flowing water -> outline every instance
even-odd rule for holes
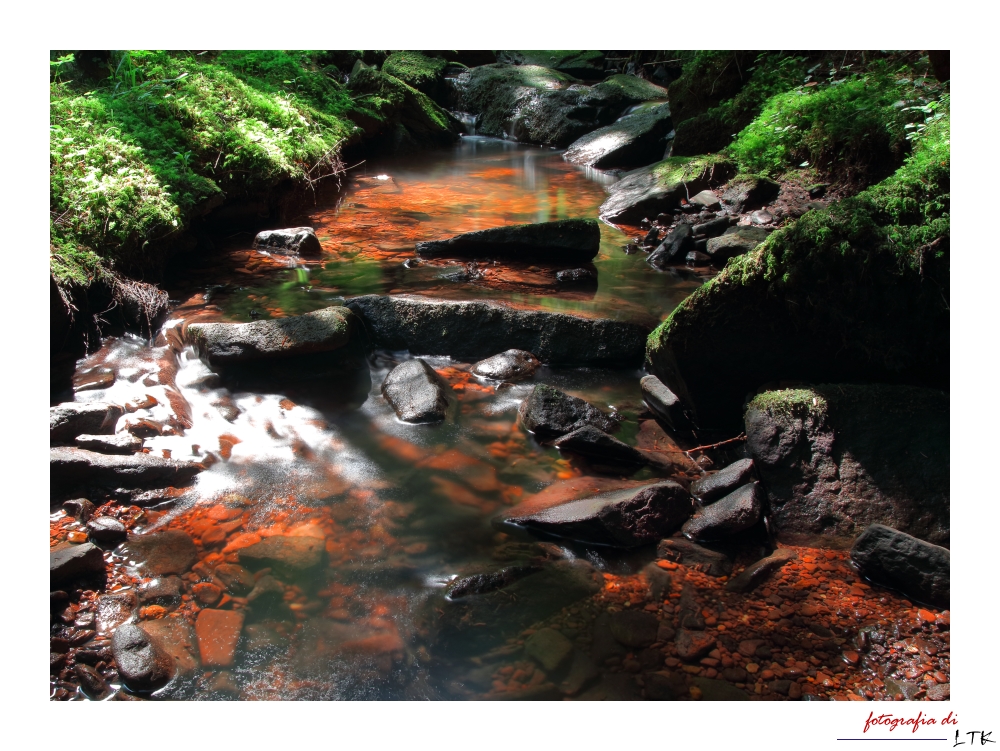
[[[301,372],[277,368],[256,379],[221,378],[173,337],[180,323],[193,320],[238,321],[301,314],[362,294],[410,293],[458,299],[490,298],[543,309],[657,324],[703,280],[697,275],[660,273],[648,267],[642,253],[625,254],[626,233],[604,225],[595,286],[561,289],[552,263],[458,264],[450,261],[414,262],[413,242],[502,224],[595,216],[611,177],[567,165],[555,151],[469,136],[452,150],[369,166],[337,195],[320,202],[308,218],[323,244],[323,258],[302,260],[253,252],[243,236],[171,293],[179,301],[156,346],[130,337],[114,339],[78,365],[78,375],[109,370],[116,374],[113,386],[78,392],[76,399],[130,404],[117,429],[145,420],[152,427],[144,445],[151,453],[210,464],[189,491],[148,507],[137,531],[181,529],[195,539],[199,561],[185,577],[187,591],[198,581],[218,581],[213,567],[238,561],[239,551],[265,538],[312,538],[322,550],[322,562],[258,572],[255,593],[226,596],[213,606],[244,613],[241,636],[228,664],[198,664],[198,650],[163,695],[184,698],[471,698],[489,691],[492,671],[501,667],[507,647],[524,629],[600,585],[586,571],[629,570],[650,560],[651,552],[623,555],[540,539],[494,521],[498,514],[520,502],[543,504],[665,476],[647,468],[627,476],[611,473],[536,442],[517,422],[517,407],[535,383],[549,383],[620,417],[622,441],[678,458],[676,447],[651,420],[640,420],[639,370],[541,368],[528,383],[496,385],[471,377],[468,364],[443,357],[425,358],[449,383],[455,396],[448,419],[436,426],[400,423],[379,391],[384,376],[409,353],[376,352],[357,370]],[[511,565],[547,568],[526,578],[515,595],[482,595],[483,606],[446,598],[445,587],[458,577]],[[199,603],[189,596],[173,614],[143,609],[140,617],[196,620]],[[141,582],[151,578],[125,546],[118,558]],[[679,460],[676,472],[694,470]]]

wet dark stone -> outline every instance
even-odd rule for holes
[[[557,672],[561,668],[566,667],[573,656],[574,648],[572,642],[558,631],[551,628],[542,628],[529,636],[525,641],[524,648],[526,654],[538,662],[547,673]]]
[[[56,676],[66,664],[67,660],[67,654],[63,652],[50,652],[50,675]]]
[[[197,464],[159,457],[152,454],[135,454],[126,456],[101,454],[72,447],[50,448],[50,483],[53,490],[67,490],[93,484],[108,487],[137,487],[159,484],[185,485],[203,468]]]
[[[715,647],[716,636],[697,630],[691,630],[682,628],[677,633],[675,640],[675,645],[678,657],[683,660],[691,662],[704,656]]]
[[[690,423],[679,398],[654,375],[646,375],[640,381],[640,387],[644,402],[659,421],[664,422],[671,430],[677,430],[687,427]]]
[[[222,563],[215,567],[213,574],[223,585],[228,592],[235,596],[244,596],[254,588],[254,578],[250,571],[239,565],[226,563]]]
[[[119,674],[130,690],[142,692],[153,691],[164,686],[174,675],[174,661],[160,643],[140,627],[132,624],[120,625],[112,637],[111,644]]]
[[[187,572],[197,559],[197,549],[191,537],[185,531],[172,529],[153,533],[129,535],[127,543],[129,557],[136,560],[144,571],[151,575],[180,574]]]
[[[117,592],[99,595],[97,602],[96,626],[101,632],[105,633],[130,619],[138,601],[135,591],[131,590]]]
[[[612,635],[623,645],[636,648],[646,647],[655,642],[657,638],[659,623],[655,615],[641,610],[625,610],[611,615],[610,624]]]
[[[55,444],[72,442],[80,434],[112,434],[118,420],[124,413],[123,407],[101,402],[66,402],[50,408],[50,443]]]
[[[752,591],[788,562],[797,557],[797,553],[789,548],[782,548],[777,550],[771,555],[747,566],[740,574],[727,581],[725,588],[728,591],[744,593]]]
[[[473,364],[472,373],[476,375],[487,379],[510,382],[516,382],[531,377],[540,365],[540,361],[529,352],[512,349]]]
[[[295,253],[303,255],[321,254],[322,248],[313,228],[309,227],[292,228],[262,231],[257,234],[252,245],[253,249],[271,252],[284,253]]]
[[[694,193],[711,186],[720,184],[734,174],[735,168],[727,162],[717,162],[696,174],[670,179],[663,179],[661,162],[627,172],[619,181],[608,187],[609,197],[600,208],[601,219],[614,224],[625,224],[636,223],[642,218],[678,208],[681,200]],[[681,166],[681,160],[674,160],[675,166]],[[676,176],[679,170],[669,170]]]
[[[311,569],[319,565],[322,561],[325,550],[324,539],[309,537],[299,537],[275,535],[240,550],[238,554],[241,563],[256,568],[272,566],[276,569],[292,573]]]
[[[523,426],[529,431],[543,438],[564,435],[587,425],[592,426],[604,431],[612,431],[616,426],[615,421],[598,409],[582,399],[568,395],[561,391],[545,384],[538,384],[520,406],[519,413]]]
[[[256,581],[254,587],[247,596],[249,602],[265,606],[272,604],[278,601],[283,597],[285,589],[284,585],[276,578],[266,573]]]
[[[105,563],[101,549],[91,543],[87,542],[79,545],[62,545],[50,551],[50,585],[58,585],[71,582],[76,579],[85,576],[105,573]]]
[[[692,229],[693,234],[698,237],[715,237],[724,233],[733,223],[736,218],[728,216],[722,216],[703,223],[694,225]]]
[[[552,443],[559,450],[567,450],[601,462],[638,466],[646,463],[645,457],[636,449],[590,425],[586,425],[562,436]]]
[[[607,365],[615,367],[639,366],[645,355],[645,343],[650,329],[644,326],[608,319],[583,318],[565,314],[513,308],[500,303],[483,301],[459,302],[412,296],[383,296],[369,295],[350,299],[347,304],[363,321],[372,346],[395,350],[407,350],[414,354],[445,355],[470,361],[494,355],[498,350],[512,348],[530,352],[546,364]]]
[[[686,491],[676,483],[668,481],[635,488],[613,491],[561,504],[530,514],[518,515],[515,507],[505,520],[532,530],[593,544],[621,547],[634,547],[653,542],[672,531],[688,517],[692,510],[692,502]]]
[[[950,551],[881,524],[871,524],[856,540],[850,554],[852,560],[866,577],[877,583],[896,589],[911,598],[934,606],[946,608],[950,606]]]
[[[688,695],[688,688],[683,676],[675,672],[664,671],[653,673],[645,677],[645,685],[646,697],[651,700],[668,701],[679,699]]]
[[[761,500],[757,482],[753,482],[743,486],[715,503],[704,508],[684,525],[682,531],[691,540],[712,540],[725,539],[746,531],[753,527],[759,521],[761,512]]]
[[[692,226],[686,222],[678,225],[667,235],[657,248],[653,250],[647,258],[647,262],[658,269],[670,264],[682,263],[686,253],[693,248],[693,235]]]
[[[566,676],[559,684],[559,689],[565,694],[572,696],[577,694],[593,682],[600,674],[598,667],[588,655],[577,648],[573,653],[572,660]]]
[[[732,227],[721,236],[709,239],[705,250],[715,265],[722,266],[730,259],[750,252],[767,238],[769,230],[759,227],[740,226]]]
[[[725,681],[700,677],[695,677],[692,682],[701,692],[703,701],[749,701],[750,697],[746,692],[739,689]]]
[[[402,363],[393,369],[386,377],[381,388],[382,393],[393,408],[399,418],[405,422],[418,423],[436,422],[445,419],[449,404],[447,394],[449,390],[447,383],[424,360],[414,359]]]
[[[159,605],[169,609],[180,604],[182,593],[182,583],[180,578],[176,576],[161,576],[139,585],[138,592],[139,601],[145,605]]]
[[[649,600],[655,602],[663,600],[669,591],[671,582],[670,574],[655,564],[651,563],[642,569],[648,583],[647,595]]]
[[[736,666],[722,669],[721,674],[725,680],[735,683],[746,683],[748,678],[748,673],[744,668]]]
[[[65,501],[62,505],[67,514],[72,516],[82,523],[86,523],[89,520],[95,509],[94,505],[89,499],[83,498]]]
[[[682,538],[669,538],[660,541],[656,551],[659,557],[677,562],[681,562],[690,567],[697,567],[716,577],[727,576],[731,573],[733,565],[732,559],[723,553],[712,550]]]
[[[583,262],[592,260],[598,253],[600,246],[600,226],[596,219],[567,219],[550,222],[503,226],[461,234],[447,240],[416,243],[416,253],[422,257],[448,257],[481,258],[507,257],[527,261]]]
[[[593,270],[585,268],[576,268],[574,269],[568,269],[557,272],[556,277],[557,281],[563,284],[587,284],[592,283],[596,285],[597,279],[597,275]]]
[[[86,525],[88,536],[91,540],[102,543],[116,543],[127,538],[127,530],[124,524],[118,520],[111,517],[104,516],[102,517],[92,518]]]
[[[75,438],[75,443],[78,448],[105,454],[132,454],[143,448],[143,440],[128,432],[111,435],[99,435],[81,434]]]
[[[776,198],[780,190],[779,184],[766,178],[750,177],[733,181],[721,197],[721,202],[734,213],[740,213],[762,207]]]
[[[95,669],[89,665],[77,663],[74,667],[74,673],[80,681],[81,688],[88,697],[94,700],[100,700],[105,698],[110,695],[112,691],[111,687],[101,674]]]
[[[574,164],[586,165],[600,169],[632,169],[642,167],[662,158],[667,145],[667,138],[673,129],[669,104],[664,104],[623,116],[613,123],[582,136],[570,145],[564,154],[564,159]]]
[[[733,463],[715,473],[709,474],[693,482],[690,487],[691,494],[702,504],[709,504],[727,495],[753,479],[753,459],[747,458]]]
[[[510,566],[497,571],[473,575],[457,579],[448,589],[448,598],[456,599],[470,595],[487,593],[507,586],[524,577],[542,570],[537,566]]]

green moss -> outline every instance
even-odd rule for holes
[[[386,59],[382,67],[382,71],[416,89],[429,94],[438,87],[447,64],[444,59],[428,57],[417,51],[399,51],[392,54]]]
[[[425,94],[391,75],[372,69],[364,69],[353,75],[349,88],[360,93],[355,95],[355,104],[377,119],[383,121],[394,116],[413,102],[431,127],[444,131],[448,131],[450,123],[447,113]]]
[[[348,117],[354,104],[339,84],[318,70],[311,52],[229,52],[203,56],[152,51],[118,53],[114,77],[96,82],[61,75],[50,85],[50,191],[52,272],[59,280],[92,280],[99,269],[119,266],[140,269],[159,262],[155,249],[186,228],[195,211],[223,199],[254,194],[286,179],[303,180],[309,170],[314,178],[333,169],[339,144],[355,129]]]
[[[796,416],[803,416],[810,414],[817,416],[824,416],[828,409],[828,403],[822,395],[811,389],[786,389],[784,390],[766,391],[755,396],[747,406],[747,410],[752,409],[774,415],[780,414]]]
[[[641,101],[663,99],[667,98],[667,90],[655,84],[632,75],[616,74],[593,86],[595,92],[613,91],[620,94],[623,98],[639,100]]]
[[[701,175],[719,165],[727,163],[726,157],[716,154],[710,154],[694,157],[669,157],[655,164],[650,168],[657,182],[662,185],[685,182]]]

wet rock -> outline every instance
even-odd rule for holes
[[[51,488],[55,491],[90,485],[110,487],[133,487],[153,485],[158,483],[184,486],[202,469],[201,465],[172,459],[167,459],[150,454],[135,454],[127,456],[101,454],[72,447],[59,447],[50,449],[50,472]]]
[[[98,390],[108,388],[115,383],[116,377],[114,370],[106,367],[96,367],[82,373],[78,373],[73,376],[73,389],[76,393],[94,390]]]
[[[369,296],[352,298],[346,305],[361,318],[372,345],[392,350],[407,350],[415,354],[443,355],[471,360],[491,356],[501,349],[512,348],[531,352],[543,362],[550,364],[604,364],[620,367],[640,364],[644,355],[647,329],[643,326],[606,319],[583,318],[557,313],[516,309],[492,301],[456,302],[412,296]]]
[[[796,552],[789,548],[780,548],[770,555],[748,566],[738,575],[727,581],[725,588],[728,591],[744,593],[751,591],[764,582],[768,577],[787,563],[797,557]]]
[[[236,648],[243,626],[244,614],[240,611],[204,609],[199,612],[195,627],[201,661],[206,667],[227,667],[233,663]]]
[[[596,284],[597,276],[593,270],[585,268],[576,268],[559,271],[556,275],[556,278],[559,283],[566,284],[585,284],[592,283]]]
[[[238,554],[240,562],[253,568],[270,567],[292,573],[306,571],[319,565],[322,561],[325,545],[323,539],[308,537],[299,537],[275,535],[240,550]]]
[[[645,676],[645,684],[646,697],[651,700],[662,701],[672,701],[688,695],[687,683],[680,674],[667,671],[661,671]]]
[[[590,650],[593,657],[598,663],[603,663],[609,659],[617,657],[623,657],[628,651],[621,643],[616,640],[611,630],[611,614],[604,612],[595,618],[591,630],[591,646]]]
[[[638,466],[646,463],[645,457],[636,449],[590,425],[586,425],[556,439],[553,444],[556,448],[576,453],[594,460],[598,460],[605,463]]]
[[[721,198],[721,202],[734,213],[741,213],[761,207],[769,203],[777,197],[780,190],[780,184],[765,178],[755,177],[748,177],[735,180],[728,185]]]
[[[77,437],[83,434],[93,434],[108,435],[113,433],[118,420],[124,413],[124,409],[120,406],[102,402],[66,402],[50,408],[50,443],[54,445],[71,442]]]
[[[736,683],[746,683],[748,679],[748,673],[744,668],[735,666],[733,667],[725,668],[720,672],[724,680]]]
[[[678,657],[683,660],[688,662],[697,660],[705,656],[711,649],[715,648],[716,638],[714,634],[702,631],[683,628],[676,633],[675,644]]]
[[[252,573],[245,568],[236,564],[222,563],[215,567],[213,574],[231,595],[238,596],[244,596],[254,588],[254,579]]]
[[[646,375],[640,381],[640,386],[644,402],[658,419],[665,423],[671,430],[678,430],[688,426],[690,422],[685,412],[681,400],[654,375]]]
[[[139,563],[141,569],[149,575],[160,576],[168,574],[185,574],[197,559],[197,549],[190,535],[181,530],[169,529],[167,530],[142,534],[130,534],[127,541],[127,556]]]
[[[455,599],[475,594],[482,594],[500,589],[542,569],[537,566],[511,566],[497,571],[467,576],[456,580],[448,589],[448,598]]]
[[[352,316],[346,308],[331,307],[302,315],[247,323],[211,323],[191,324],[187,330],[187,335],[209,365],[222,365],[332,351],[343,348],[350,341]]]
[[[565,678],[559,683],[559,689],[565,694],[572,696],[577,694],[584,689],[600,675],[598,667],[590,657],[580,650],[574,650],[571,663]]]
[[[554,506],[535,513],[519,516],[517,506],[505,515],[506,521],[532,530],[593,544],[621,547],[634,547],[655,541],[677,528],[692,512],[692,499],[681,486],[671,481],[667,481],[635,488],[613,491]]]
[[[252,249],[271,252],[309,255],[322,254],[322,248],[312,227],[297,227],[292,228],[262,231],[257,234],[252,245]]]
[[[86,523],[91,517],[95,509],[94,505],[89,499],[83,498],[67,500],[62,504],[62,508],[70,515],[82,523]]]
[[[924,541],[898,530],[879,524],[871,524],[856,540],[851,550],[851,558],[865,576],[875,582],[898,590],[913,599],[946,609],[950,604],[950,550]]]
[[[687,223],[681,223],[669,232],[657,248],[647,257],[647,261],[650,265],[661,269],[670,264],[681,263],[685,255],[694,245],[692,226]]]
[[[890,678],[885,678],[885,689],[887,696],[893,697],[899,694],[906,700],[914,700],[920,688],[918,684],[908,681]]]
[[[626,610],[611,615],[610,624],[611,632],[615,639],[625,646],[636,648],[646,647],[655,642],[657,638],[659,623],[655,615],[644,611],[636,610]]]
[[[656,642],[666,643],[674,640],[677,631],[670,625],[670,621],[665,620],[660,622],[657,630],[656,637]]]
[[[595,258],[600,248],[600,229],[596,219],[568,219],[534,224],[509,225],[461,234],[447,240],[416,243],[416,253],[422,257],[496,258],[501,257],[528,261],[585,262]]]
[[[111,646],[120,676],[130,690],[141,692],[153,691],[166,685],[175,673],[174,660],[157,639],[136,624],[122,624],[115,632],[111,640]]]
[[[621,117],[613,123],[582,136],[569,146],[563,156],[569,162],[601,169],[631,169],[644,166],[663,157],[667,144],[667,138],[673,129],[669,104],[664,104]]]
[[[50,584],[54,587],[65,583],[69,583],[78,578],[105,572],[105,563],[101,549],[91,543],[87,542],[79,545],[64,544],[50,550]]]
[[[223,593],[222,588],[211,582],[201,582],[196,584],[191,588],[191,592],[194,598],[201,604],[205,606],[213,606],[219,601]]]
[[[681,200],[700,191],[723,182],[734,173],[734,168],[727,162],[718,162],[711,164],[684,157],[672,157],[654,164],[628,172],[617,182],[609,187],[609,197],[600,208],[600,218],[611,223],[637,224],[640,219],[678,208]]]
[[[648,583],[647,598],[653,602],[662,601],[669,592],[671,581],[670,575],[655,563],[651,563],[642,569]]]
[[[116,543],[126,539],[128,533],[124,524],[118,520],[111,517],[103,516],[90,519],[86,526],[88,537],[95,542],[104,543]]]
[[[481,377],[499,381],[516,382],[531,377],[540,365],[540,361],[532,354],[522,350],[510,349],[505,352],[493,356],[474,364],[472,368],[472,373]]]
[[[725,681],[700,677],[695,677],[692,682],[701,692],[703,701],[749,701],[750,697],[747,693],[731,685]]]
[[[710,238],[706,247],[706,251],[714,264],[722,266],[731,258],[748,253],[754,249],[767,238],[769,231],[759,227],[745,227],[741,226],[729,228],[722,236]]]
[[[683,562],[686,566],[698,568],[715,577],[727,576],[731,573],[733,565],[732,559],[723,553],[712,550],[682,538],[669,538],[660,541],[657,550],[657,555],[662,558],[677,562]]]
[[[382,393],[394,410],[399,418],[405,422],[418,423],[436,422],[445,419],[449,404],[447,383],[423,360],[413,359],[402,363],[396,367],[386,376],[381,388]]]
[[[112,691],[111,687],[101,674],[95,669],[89,665],[77,663],[74,667],[74,672],[80,682],[80,686],[84,692],[90,699],[99,701],[104,699],[111,695]]]
[[[128,590],[107,594],[103,594],[98,597],[96,611],[96,628],[101,633],[106,633],[131,619],[133,612],[138,604],[136,592],[132,590]]]
[[[111,435],[101,435],[81,434],[75,438],[75,445],[82,449],[107,454],[131,454],[140,450],[143,446],[142,439],[128,432],[124,432]]]
[[[935,685],[927,689],[927,698],[931,701],[945,701],[950,699],[950,684],[948,683]]]
[[[721,206],[719,199],[713,191],[709,190],[703,190],[690,198],[689,203],[702,207],[711,211],[717,211]]]
[[[169,610],[180,604],[182,595],[181,580],[178,576],[162,576],[140,584],[138,590],[139,601],[144,605],[159,605]]]
[[[692,228],[693,235],[700,238],[705,237],[715,237],[724,234],[725,231],[729,229],[734,220],[734,217],[728,216],[722,216],[703,223],[694,225]]]
[[[603,52],[594,50],[541,51],[537,50],[504,50],[497,52],[496,62],[515,65],[527,65],[540,66],[582,79],[602,79],[605,74],[605,56]]]
[[[690,493],[701,503],[707,505],[727,495],[753,479],[753,459],[747,458],[733,463],[718,471],[701,478],[690,485]]]
[[[713,540],[724,539],[748,530],[759,521],[761,513],[761,493],[757,483],[753,482],[743,486],[711,505],[702,509],[697,515],[684,524],[682,531],[690,540]]]
[[[553,673],[566,666],[573,655],[574,648],[572,642],[559,632],[551,628],[543,628],[528,637],[525,641],[524,648],[527,655],[538,662],[547,673]]]
[[[606,431],[614,430],[616,423],[608,416],[582,399],[568,395],[561,391],[545,384],[538,384],[519,407],[520,418],[525,429],[543,438],[563,435],[588,425]]]
[[[267,574],[262,576],[255,582],[254,586],[247,596],[248,603],[256,603],[257,607],[267,608],[276,603],[282,599],[285,591],[285,587],[278,579],[273,576]]]
[[[761,210],[762,211],[756,211],[752,214],[751,219],[754,224],[763,225],[771,223],[774,219],[773,215],[769,212]]]
[[[771,518],[779,539],[794,542],[798,535],[830,535],[848,539],[858,536],[868,524],[881,524],[946,547],[950,538],[950,414],[948,394],[905,386],[876,385],[864,386],[845,384],[794,390],[765,392],[752,399],[745,413],[747,447],[766,486]]]
[[[195,633],[193,628],[184,617],[177,615],[143,622],[142,627],[159,645],[170,657],[173,661],[176,674],[182,676],[190,674],[199,668],[198,649]]]

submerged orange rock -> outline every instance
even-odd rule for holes
[[[244,616],[242,612],[225,610],[204,609],[199,613],[195,628],[202,663],[207,666],[225,667],[232,664],[236,648],[243,626]]]

